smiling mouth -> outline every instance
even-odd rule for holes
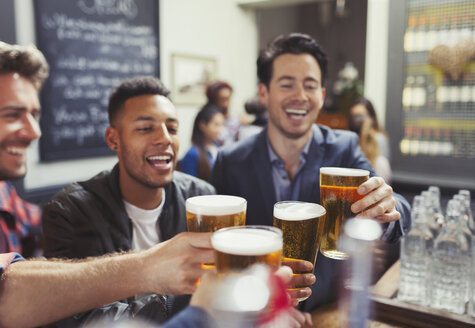
[[[305,117],[303,116],[307,115],[308,111],[304,109],[300,109],[288,108],[286,109],[285,110],[286,114],[292,116],[300,118]]]
[[[170,155],[159,155],[157,156],[151,156],[146,158],[149,163],[153,165],[158,167],[159,166],[167,165],[167,164],[171,163],[172,159],[172,156]]]
[[[10,147],[6,148],[7,153],[13,155],[24,155],[26,153],[27,149],[22,147]]]

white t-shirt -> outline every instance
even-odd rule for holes
[[[160,242],[160,236],[158,224],[158,219],[163,209],[165,201],[165,192],[162,188],[162,200],[157,208],[150,210],[145,210],[135,206],[123,200],[126,211],[132,222],[132,249],[139,250],[147,249]]]

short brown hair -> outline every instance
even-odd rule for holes
[[[37,90],[40,90],[45,80],[49,74],[49,66],[43,54],[33,45],[25,46],[13,45],[0,41],[0,74],[17,73],[31,82]]]

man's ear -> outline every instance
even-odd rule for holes
[[[261,104],[265,105],[266,107],[268,104],[268,89],[266,85],[262,83],[261,82],[258,86],[258,94]]]
[[[105,138],[108,145],[111,150],[117,152],[117,151],[119,148],[119,140],[118,133],[117,129],[111,126],[108,126],[105,133]]]

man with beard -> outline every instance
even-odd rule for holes
[[[241,196],[248,200],[246,224],[273,225],[273,206],[277,201],[290,200],[297,200],[320,203],[319,182],[319,168],[333,166],[365,169],[371,171],[371,178],[358,188],[358,193],[365,196],[352,205],[352,211],[366,217],[373,218],[382,224],[384,232],[382,240],[394,242],[410,228],[410,206],[403,197],[394,193],[391,187],[386,184],[382,178],[374,176],[374,171],[358,146],[358,136],[351,132],[331,129],[314,123],[323,106],[325,94],[324,81],[327,68],[327,57],[315,40],[308,35],[297,33],[278,36],[261,52],[257,61],[257,70],[259,81],[258,93],[262,104],[267,106],[269,119],[267,127],[259,134],[223,149],[219,152],[214,168],[212,181],[218,193]],[[337,261],[319,255],[314,271],[317,279],[316,285],[313,275],[308,275],[304,284],[312,287],[311,297],[300,304],[299,308],[305,311],[312,311],[316,306],[335,300],[337,285]],[[311,289],[301,289],[301,297],[309,296]]]
[[[39,212],[19,198],[7,179],[22,178],[26,173],[26,151],[31,142],[40,137],[41,133],[38,122],[41,111],[38,92],[48,75],[49,67],[43,55],[36,47],[15,45],[0,42],[0,130],[0,182],[3,192],[0,203],[0,247],[0,327],[37,326],[126,297],[144,292],[169,293],[190,293],[196,290],[196,279],[202,276],[200,262],[210,262],[213,257],[210,241],[210,234],[184,232],[167,241],[140,252],[117,253],[113,255],[76,261],[48,261],[43,258],[36,258],[25,261],[18,251],[21,245],[10,241],[23,241],[36,225],[30,221],[35,214],[39,223]],[[208,302],[196,296],[191,305],[171,322],[167,323],[170,327],[180,326],[180,322],[192,321],[198,326],[209,327],[209,315],[205,312],[209,307]]]
[[[35,250],[39,248],[40,224],[41,213],[39,207],[24,201],[18,196],[13,185],[9,180],[21,179],[26,174],[26,150],[31,143],[40,137],[41,133],[39,125],[40,105],[38,98],[38,93],[49,72],[49,67],[42,53],[32,46],[28,47],[13,46],[0,41],[0,181],[0,253],[9,252],[17,252],[26,257],[34,255]]]
[[[174,170],[179,148],[177,113],[174,106],[168,97],[169,92],[158,79],[151,77],[137,77],[122,82],[111,94],[108,109],[110,125],[106,131],[106,143],[117,154],[118,164],[110,171],[103,172],[87,181],[74,183],[62,190],[45,206],[42,219],[45,238],[45,256],[76,259],[122,251],[147,249],[160,242],[165,241],[186,230],[185,200],[189,197],[215,193],[214,188],[206,182]],[[64,320],[57,325],[67,327],[87,323],[94,318],[112,317],[118,319],[125,317],[143,317],[161,323],[183,308],[189,300],[189,296],[139,295]],[[200,265],[201,258],[197,256],[180,265],[172,264],[168,267],[168,276],[172,279],[183,281],[183,290],[169,290],[170,294],[190,294],[189,286],[204,272]]]

